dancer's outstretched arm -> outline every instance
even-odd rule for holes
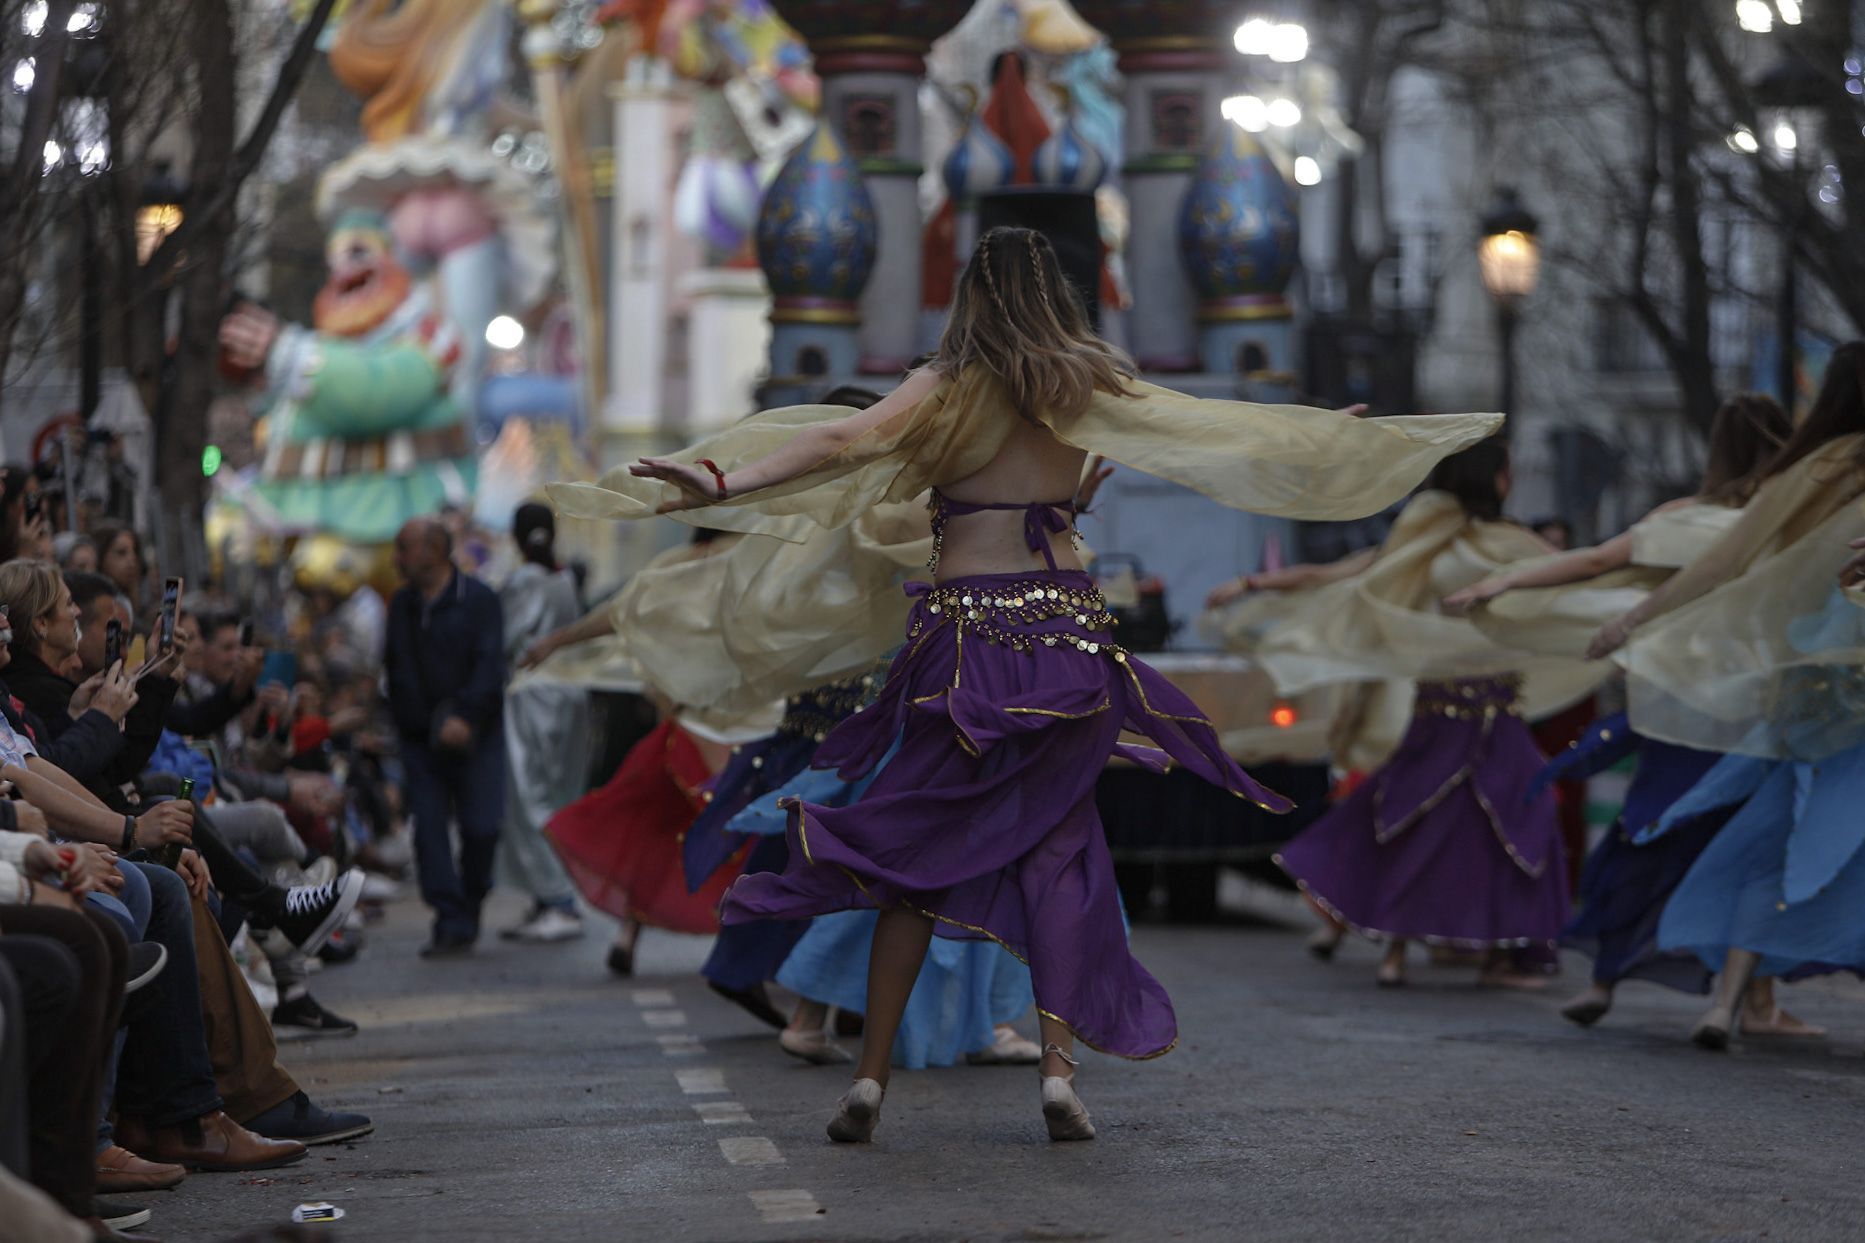
[[[1444,603],[1447,608],[1460,610],[1515,589],[1558,586],[1587,580],[1630,564],[1632,553],[1632,533],[1627,531],[1599,545],[1574,550],[1495,575],[1446,597]]]
[[[1252,591],[1285,591],[1310,589],[1346,579],[1363,571],[1372,565],[1378,554],[1378,548],[1368,548],[1331,563],[1317,564],[1301,564],[1239,577],[1213,590],[1207,598],[1206,608],[1221,607]]]
[[[719,476],[702,465],[682,463],[662,458],[644,458],[629,468],[632,475],[671,482],[681,489],[681,496],[660,506],[657,512],[666,513],[707,506],[723,499],[781,484],[816,467],[869,432],[918,403],[934,390],[944,377],[928,367],[910,375],[901,385],[874,406],[839,420],[807,427],[773,452]]]

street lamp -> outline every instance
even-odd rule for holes
[[[164,241],[181,227],[184,217],[183,205],[188,189],[173,176],[166,163],[160,163],[143,185],[140,202],[135,219],[137,258],[139,265],[147,265]]]
[[[1522,205],[1514,187],[1499,187],[1497,202],[1482,220],[1478,254],[1482,284],[1496,301],[1502,354],[1501,409],[1506,415],[1515,413],[1516,382],[1515,334],[1518,304],[1535,291],[1539,270],[1538,219]]]

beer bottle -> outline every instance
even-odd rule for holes
[[[161,862],[172,871],[178,867],[184,843],[172,841],[164,844]],[[195,787],[195,780],[191,777],[181,779],[177,797],[181,801],[193,801]]]

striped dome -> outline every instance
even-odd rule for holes
[[[1083,135],[1071,118],[1038,148],[1031,162],[1037,184],[1083,192],[1094,191],[1105,178],[1108,170],[1107,159],[1098,148]]]
[[[964,203],[982,194],[1004,188],[1011,183],[1015,170],[1014,156],[1004,142],[982,122],[977,114],[972,114],[942,167],[942,177],[949,196],[956,202]]]

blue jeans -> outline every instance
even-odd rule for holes
[[[151,1126],[175,1125],[220,1109],[203,1020],[194,939],[193,915],[185,883],[174,872],[157,864],[135,863],[127,865],[141,874],[150,895],[150,911],[143,938],[163,944],[169,955],[162,975],[148,987],[156,995],[138,1006],[127,1031],[117,1088],[120,1113],[144,1115]]]
[[[97,893],[87,895],[86,902],[95,909],[109,916],[123,931],[127,941],[132,945],[145,939],[152,911],[152,894],[150,884],[136,864],[119,859],[115,865],[124,881],[124,888],[116,895]],[[118,1070],[127,1035],[126,1029],[119,1028],[114,1037],[102,1084],[102,1107],[96,1135],[96,1147],[100,1152],[112,1145],[114,1132],[110,1117],[113,1108]]]
[[[492,888],[494,863],[504,812],[504,743],[501,731],[477,740],[471,751],[462,753],[434,750],[420,742],[405,742],[402,749],[407,805],[413,820],[416,858],[422,897],[435,913],[434,935],[472,940],[478,935],[481,903]],[[456,865],[451,825],[458,822],[460,840]]]

